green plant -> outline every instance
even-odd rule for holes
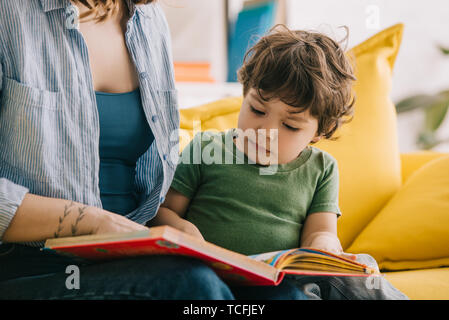
[[[424,113],[424,123],[417,137],[417,144],[419,148],[427,150],[431,149],[444,142],[449,142],[449,137],[444,139],[439,139],[436,137],[436,133],[448,113],[449,105],[449,90],[445,90],[433,95],[423,94],[414,95],[406,98],[400,101],[396,104],[396,110],[398,114],[418,109],[423,109]],[[439,46],[439,50],[445,55],[449,56],[449,48]]]

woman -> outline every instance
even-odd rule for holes
[[[302,298],[301,292],[288,284],[266,290],[236,289],[232,292],[210,269],[198,261],[184,257],[153,256],[90,264],[40,251],[45,239],[49,238],[141,230],[153,218],[169,187],[177,164],[179,123],[168,27],[160,6],[150,0],[39,0],[27,1],[1,0],[0,5],[0,237],[0,299],[108,298],[153,299],[231,299],[235,297]],[[80,280],[79,289],[69,289],[66,285],[68,265],[78,265]],[[95,18],[84,21],[89,16]]]

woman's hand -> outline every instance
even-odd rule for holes
[[[138,223],[134,222],[127,218],[121,215],[108,211],[104,210],[100,208],[94,208],[94,213],[96,217],[95,222],[96,227],[93,228],[93,234],[116,233],[130,232],[135,231],[144,230],[148,229],[147,227]]]

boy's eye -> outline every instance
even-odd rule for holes
[[[283,125],[288,129],[292,131],[298,131],[299,129],[298,128],[294,128],[289,126],[286,124]]]
[[[253,108],[254,107],[250,106],[251,111],[255,113],[256,114],[260,115],[264,115],[265,113]]]

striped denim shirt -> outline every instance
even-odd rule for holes
[[[99,184],[99,118],[89,61],[87,46],[81,33],[77,28],[73,14],[75,7],[67,0],[0,0],[0,216],[0,240],[27,192],[48,197],[66,199],[101,208]],[[144,113],[155,138],[154,142],[136,163],[135,189],[139,196],[139,205],[137,209],[127,214],[127,218],[142,224],[154,217],[170,186],[179,156],[179,114],[175,84],[169,29],[163,11],[157,3],[136,6],[131,0],[126,0],[131,14],[125,35],[126,45],[138,73]],[[32,246],[43,246],[43,241],[26,243]]]

